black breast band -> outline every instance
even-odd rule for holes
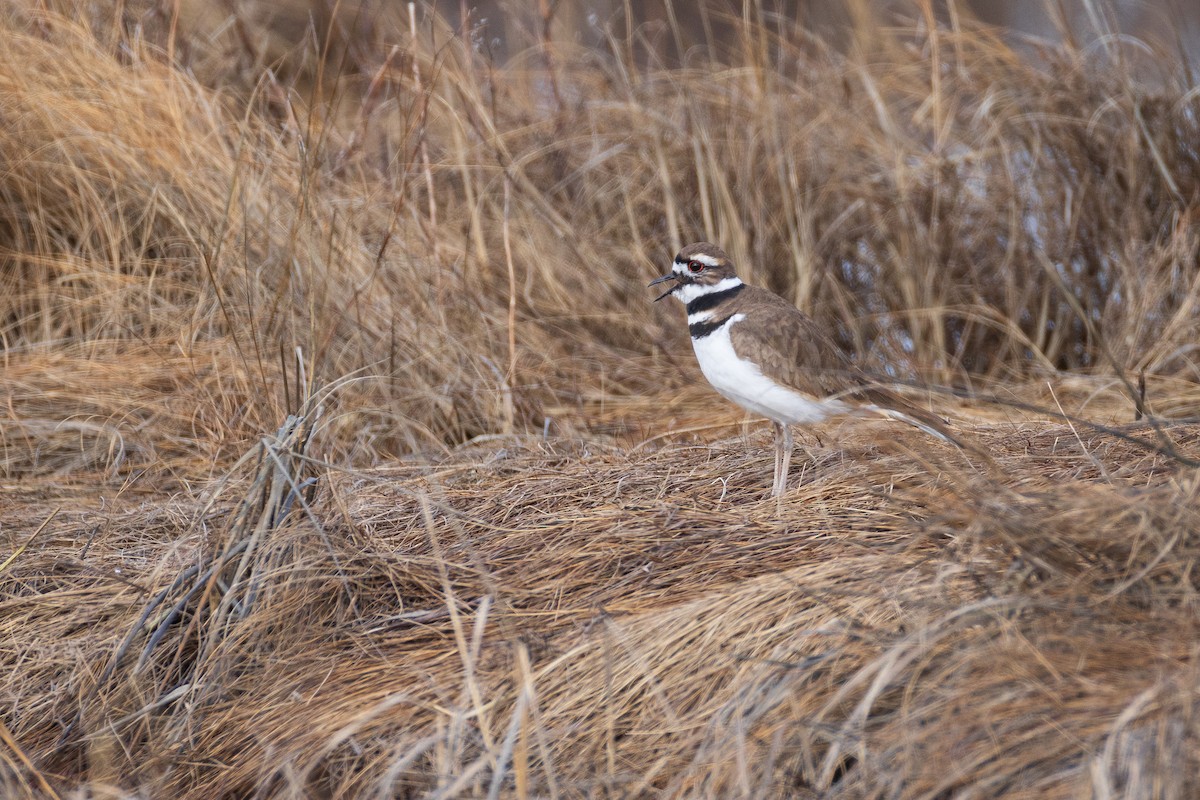
[[[689,324],[689,331],[692,339],[699,339],[709,335],[729,322],[733,315],[728,315],[718,320],[706,321]]]
[[[733,298],[745,288],[745,284],[741,283],[726,290],[702,295],[692,300],[687,304],[686,309],[689,316],[713,309],[720,304]]]

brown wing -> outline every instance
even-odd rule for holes
[[[734,300],[730,313],[749,310],[752,305],[753,326],[749,319],[733,325],[729,330],[733,347],[740,354],[756,351],[754,359],[763,371],[778,381],[804,394],[818,398],[836,397],[850,402],[877,406],[911,419],[912,423],[929,428],[939,436],[956,441],[941,418],[912,404],[864,374],[814,321],[785,300],[764,289],[748,286]],[[762,346],[757,341],[761,336],[769,346]]]
[[[722,314],[745,312],[749,318],[732,326],[729,330],[733,347],[741,356],[754,352],[753,359],[763,371],[779,382],[807,395],[823,398],[844,393],[862,386],[866,381],[845,354],[814,321],[785,300],[770,292],[756,287],[747,286],[733,301],[734,307],[724,310]]]

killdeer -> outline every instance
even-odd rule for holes
[[[861,372],[812,319],[772,292],[745,284],[737,275],[728,255],[715,244],[700,242],[685,246],[675,257],[671,271],[648,284],[653,286],[674,280],[674,284],[654,301],[673,295],[685,304],[693,348],[703,374],[717,392],[747,410],[772,420],[775,430],[775,471],[772,495],[778,497],[785,491],[793,443],[790,424],[814,424],[834,416],[885,416],[902,421],[961,447],[942,419],[905,401]]]

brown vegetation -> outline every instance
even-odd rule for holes
[[[550,18],[509,21],[508,62],[493,63],[477,19],[447,21],[400,4],[349,3],[300,37],[249,7],[225,17],[203,3],[124,2],[116,13],[66,1],[0,5],[0,402],[0,796],[303,797],[411,796],[1194,797],[1200,784],[1197,633],[1197,303],[1200,298],[1200,101],[1177,54],[1118,42],[1012,50],[990,31],[919,8],[905,27],[885,28],[863,2],[840,49],[751,4],[744,19],[710,8],[695,42],[671,16],[640,28],[614,20],[597,48],[573,46]],[[677,309],[651,305],[644,286],[684,240],[720,240],[750,279],[793,298],[873,370],[951,388],[933,401],[994,464],[881,422],[830,424],[809,439],[802,481],[779,503],[768,499],[769,438],[700,384]]]

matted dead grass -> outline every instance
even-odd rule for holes
[[[1195,473],[1118,439],[1036,420],[964,424],[997,461],[986,474],[955,452],[893,425],[862,423],[833,430],[837,443],[811,444],[803,482],[779,502],[766,498],[771,452],[766,428],[689,444],[690,435],[637,448],[602,441],[506,437],[460,449],[439,461],[352,472],[302,461],[306,426],[297,423],[264,442],[217,491],[160,497],[131,489],[96,502],[48,485],[11,508],[9,541],[30,546],[4,568],[3,657],[8,675],[8,736],[37,767],[33,772],[10,758],[9,789],[36,790],[37,776],[63,788],[78,779],[156,796],[626,796],[660,792],[692,796],[928,796],[949,792],[1038,797],[1188,795],[1195,784],[1196,498]],[[1167,431],[1181,450],[1196,452],[1200,426],[1175,424]]]
[[[596,48],[568,40],[552,14],[512,19],[507,63],[489,59],[486,27],[403,5],[252,4],[16,2],[0,4],[0,796],[43,797],[1194,797],[1200,783],[1197,669],[1198,249],[1200,102],[1188,64],[1167,48],[1108,35],[1015,53],[996,33],[918,3],[902,26],[888,27],[861,1],[839,48],[751,3],[688,22],[601,20]],[[685,239],[719,239],[753,280],[789,296],[871,369],[950,416],[977,452],[962,453],[895,424],[847,421],[802,437],[787,497],[769,500],[770,431],[744,419],[702,385],[677,309],[651,305],[644,284]]]

